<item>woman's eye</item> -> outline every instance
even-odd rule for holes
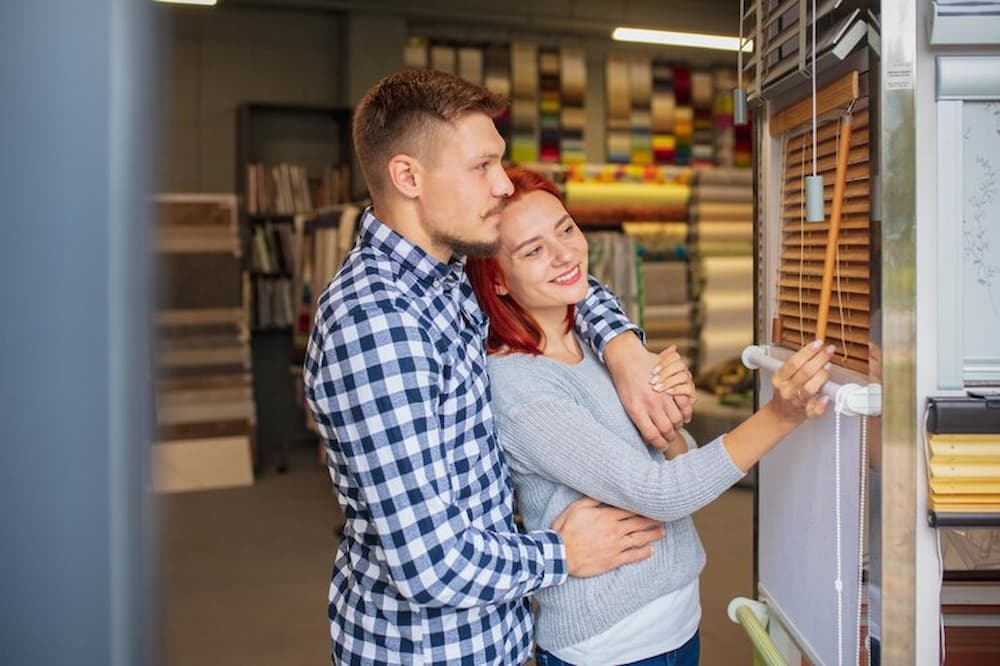
[[[536,247],[528,251],[525,255],[527,257],[537,256],[540,252],[540,248]]]

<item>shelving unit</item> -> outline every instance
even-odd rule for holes
[[[241,198],[242,240],[250,286],[251,331],[255,334],[290,333],[295,320],[295,301],[292,286],[298,260],[292,240],[294,217],[348,198],[350,193],[350,109],[269,103],[245,103],[238,108],[237,167],[236,181],[239,185]]]
[[[248,279],[242,267],[243,260],[237,222],[237,196],[230,194],[162,194],[152,197],[157,212],[153,247],[161,277],[153,328],[158,342],[155,358],[156,388],[156,444],[153,449],[154,488],[162,493],[248,485],[253,482],[252,464],[256,426],[256,410],[251,380],[251,355],[249,342]]]
[[[292,443],[311,435],[303,426],[303,410],[295,398],[302,380],[287,372],[296,362],[293,356],[293,336],[298,316],[300,295],[294,283],[301,270],[301,249],[295,233],[295,218],[313,215],[316,210],[351,197],[351,109],[333,107],[250,102],[238,107],[236,177],[241,196],[240,227],[249,294],[251,346],[254,366],[253,381],[260,408],[258,412],[259,447],[254,462],[259,470],[275,462],[279,472],[288,464],[283,455]]]

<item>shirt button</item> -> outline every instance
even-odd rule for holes
[[[433,282],[433,286],[438,289],[441,285],[441,283],[439,279],[435,279]]]

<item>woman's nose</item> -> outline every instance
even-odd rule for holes
[[[573,257],[573,253],[570,247],[562,243],[557,243],[555,252],[554,253],[554,258],[557,263],[561,264],[569,262]]]

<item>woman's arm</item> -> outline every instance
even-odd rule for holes
[[[514,469],[548,478],[604,503],[667,522],[689,515],[713,500],[743,476],[742,470],[732,463],[720,439],[670,460],[664,460],[658,453],[640,448],[624,440],[614,431],[596,419],[590,410],[569,398],[559,395],[536,400],[509,410],[497,408],[496,415],[500,441]]]
[[[831,351],[814,344],[795,353],[773,377],[774,396],[768,404],[725,436],[669,461],[657,460],[650,453],[629,444],[558,387],[539,389],[538,398],[516,405],[499,400],[496,416],[500,439],[515,469],[540,474],[603,502],[667,522],[690,514],[708,504],[740,478],[747,470],[806,418],[817,416],[824,412],[828,400],[818,392],[828,377],[826,369]]]

